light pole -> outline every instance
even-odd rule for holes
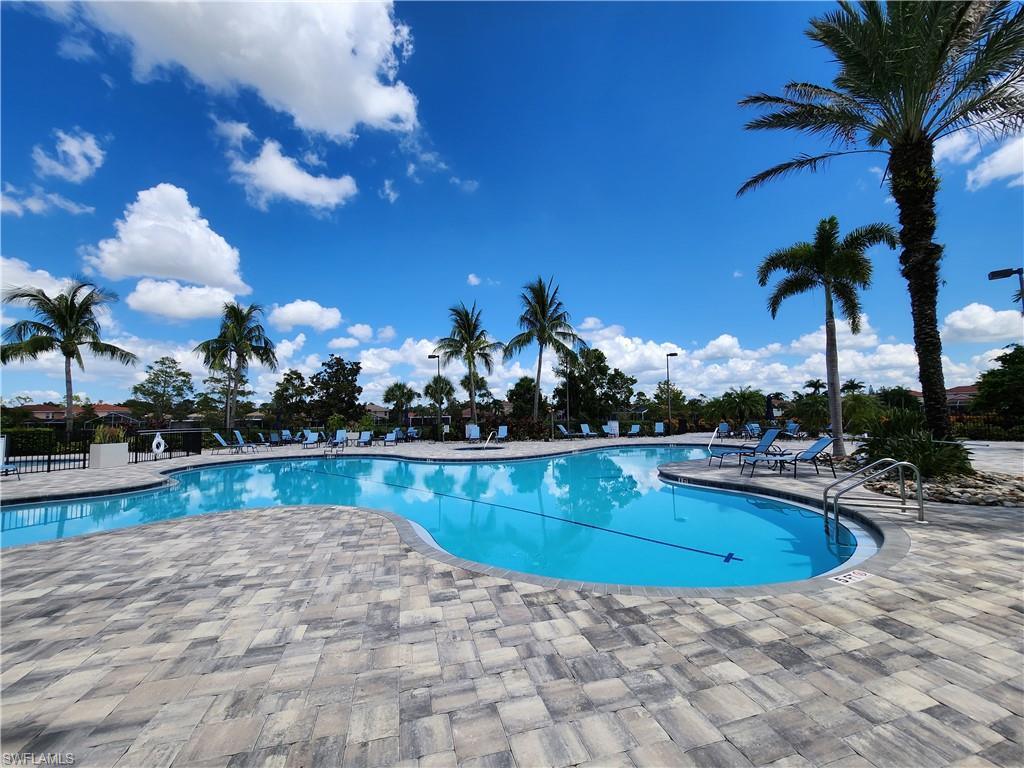
[[[666,395],[668,402],[668,433],[672,435],[671,391],[671,387],[669,367],[669,358],[678,356],[678,352],[673,352],[669,353],[666,353]]]
[[[436,431],[435,442],[437,441],[437,438],[441,437],[441,407],[440,396],[437,402],[437,427]],[[430,354],[427,359],[433,359],[437,360],[437,377],[435,380],[435,385],[439,387],[440,381],[440,356],[436,354]]]
[[[988,278],[990,281],[1012,277],[1014,275],[1018,276],[1020,285],[1022,309],[1022,314],[1024,314],[1024,268],[1018,268],[1014,269],[1004,269],[993,271],[988,273]]]

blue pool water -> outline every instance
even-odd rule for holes
[[[657,586],[737,586],[796,580],[826,572],[847,561],[856,547],[856,537],[843,528],[838,546],[827,542],[819,514],[785,502],[743,494],[667,484],[658,479],[657,465],[670,461],[706,459],[708,452],[703,448],[637,446],[606,449],[532,460],[440,464],[371,458],[318,458],[258,462],[211,467],[175,474],[176,485],[162,490],[37,505],[4,507],[1,545],[5,547],[226,510],[300,504],[341,504],[389,510],[421,525],[441,547],[460,557],[518,571],[580,581]]]

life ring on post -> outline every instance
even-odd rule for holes
[[[165,452],[167,447],[166,443],[159,432],[155,436],[152,445],[152,452],[157,458]]]

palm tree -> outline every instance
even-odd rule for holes
[[[505,345],[504,357],[506,361],[533,343],[538,344],[538,355],[532,420],[537,422],[539,411],[543,354],[546,347],[552,347],[560,357],[575,356],[575,349],[584,344],[569,322],[570,317],[558,295],[559,287],[553,285],[553,277],[546,283],[539,277],[534,281],[525,285],[520,296],[522,311],[518,321],[522,330]]]
[[[849,379],[844,382],[840,388],[840,392],[843,394],[855,394],[859,393],[865,389],[865,384],[859,380],[853,379]]]
[[[838,221],[835,216],[820,220],[813,243],[802,242],[773,252],[763,260],[758,269],[758,283],[764,287],[776,271],[787,273],[774,287],[768,301],[769,311],[774,319],[784,299],[821,288],[825,297],[826,364],[829,407],[835,436],[834,455],[841,457],[846,455],[843,437],[842,401],[840,396],[834,308],[834,302],[838,302],[842,315],[847,319],[852,333],[860,332],[861,305],[858,290],[870,286],[873,265],[864,253],[871,246],[883,243],[894,249],[897,245],[895,232],[890,225],[877,223],[855,229],[840,240]],[[816,394],[821,390],[821,380],[811,380],[804,385]]]
[[[76,279],[52,298],[42,289],[31,287],[12,287],[4,291],[2,303],[26,306],[34,313],[35,320],[16,321],[4,331],[0,362],[23,361],[36,358],[43,353],[58,351],[64,356],[65,388],[66,392],[65,435],[70,440],[74,420],[73,403],[72,360],[84,371],[83,348],[98,358],[112,359],[125,365],[134,365],[138,359],[136,355],[117,346],[103,342],[100,337],[101,327],[95,312],[101,307],[117,300],[117,295],[93,284]]]
[[[224,303],[221,323],[218,335],[197,345],[193,350],[203,357],[205,365],[212,370],[224,372],[228,378],[225,408],[225,427],[230,429],[234,422],[234,410],[239,388],[251,363],[259,362],[271,370],[276,370],[277,362],[274,345],[267,335],[260,321],[263,311],[262,305],[254,304],[244,307],[236,302]]]
[[[455,388],[451,380],[444,376],[438,375],[434,375],[431,379],[424,387],[423,395],[433,404],[438,411],[442,410],[445,402],[449,402],[454,399],[455,393]]]
[[[385,403],[394,404],[394,409],[398,416],[399,423],[403,423],[408,408],[414,401],[420,397],[420,393],[416,392],[412,387],[402,382],[396,382],[389,385],[383,394],[383,399]]]
[[[812,21],[806,35],[829,50],[839,66],[831,87],[799,82],[788,83],[782,96],[759,94],[740,101],[741,105],[768,107],[773,111],[747,124],[748,129],[795,130],[828,138],[833,148],[818,154],[804,154],[755,175],[740,188],[738,195],[786,174],[803,169],[816,170],[832,157],[873,152],[887,155],[886,173],[899,211],[902,273],[908,284],[916,348],[928,426],[937,437],[949,432],[937,313],[937,299],[942,246],[933,242],[936,226],[935,194],[939,184],[934,165],[934,143],[961,130],[997,138],[1017,132],[1024,124],[1024,6],[1016,3],[963,0],[953,2],[840,3],[840,8]]]
[[[467,308],[464,303],[448,308],[452,326],[449,336],[440,339],[434,352],[441,355],[442,362],[446,365],[455,360],[460,360],[465,363],[470,376],[468,393],[470,397],[471,418],[474,423],[477,417],[475,384],[477,368],[481,365],[488,374],[493,371],[494,355],[502,351],[503,345],[499,342],[492,341],[482,324],[481,311],[477,309],[475,301],[471,308]]]
[[[821,390],[826,389],[827,385],[820,379],[812,379],[805,382],[803,388],[812,390],[812,394],[815,395],[819,394]]]
[[[749,386],[742,386],[738,388],[731,388],[720,397],[727,415],[739,423],[744,424],[759,417],[765,411],[765,397],[764,393]]]

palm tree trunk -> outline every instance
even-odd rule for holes
[[[846,456],[846,452],[843,434],[842,402],[839,387],[838,357],[833,302],[830,286],[825,285],[826,374],[830,416],[832,423],[832,433],[834,437],[833,450],[833,456],[840,458]]]
[[[914,335],[927,424],[934,437],[946,437],[949,428],[942,360],[942,348],[937,319],[937,302],[942,246],[933,242],[935,231],[935,195],[938,185],[933,163],[933,148],[930,140],[893,146],[890,159],[891,191],[899,209],[900,239],[903,250],[900,257],[901,271],[908,284],[914,328]]]
[[[471,422],[475,424],[477,421],[477,415],[475,393],[475,370],[472,358],[469,361],[469,390],[471,410]]]
[[[542,343],[539,347],[537,369],[535,384],[535,388],[533,410],[533,421],[536,422],[539,416],[539,404],[542,368],[542,362],[544,350],[544,346]]]
[[[72,358],[65,355],[65,376],[66,398],[65,425],[65,441],[70,441],[72,433],[74,421],[73,402],[72,365]]]

